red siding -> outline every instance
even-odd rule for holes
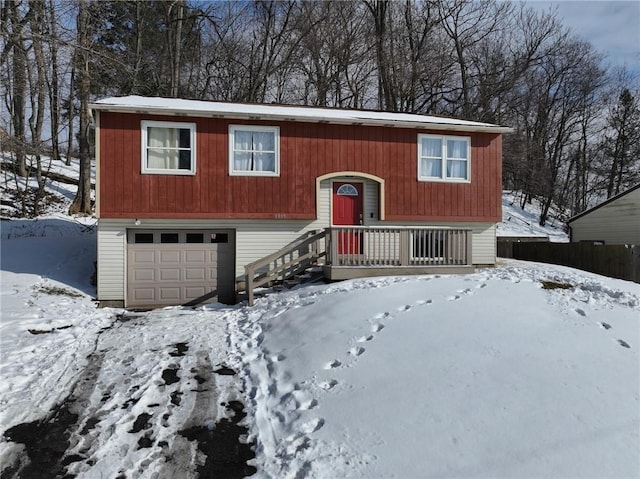
[[[317,176],[339,171],[356,171],[371,174],[385,179],[386,219],[392,221],[446,220],[451,221],[499,221],[501,217],[501,135],[490,133],[455,133],[409,129],[286,122],[250,122],[204,118],[178,119],[197,123],[196,176],[141,175],[141,142],[140,122],[144,119],[175,121],[175,117],[100,112],[100,133],[100,216],[104,218],[140,217],[145,218],[266,218],[315,219],[315,190]],[[237,123],[265,124],[280,127],[280,177],[228,176],[228,125]],[[417,178],[417,133],[428,133],[470,135],[472,150],[471,183],[419,182]]]

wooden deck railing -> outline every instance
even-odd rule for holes
[[[334,266],[426,266],[471,265],[471,230],[462,228],[404,227],[379,227],[350,226],[328,228],[327,264]]]
[[[245,266],[246,292],[249,305],[253,305],[255,288],[288,279],[314,265],[324,258],[324,264],[328,266],[361,267],[404,267],[455,266],[471,265],[471,230],[462,228],[410,227],[384,227],[347,226],[327,228],[319,232],[310,232],[276,252]]]
[[[249,306],[253,305],[255,288],[277,281],[283,281],[305,271],[309,267],[317,264],[319,259],[325,256],[324,241],[327,232],[323,230],[319,232],[311,231],[276,252],[245,266],[245,286]]]

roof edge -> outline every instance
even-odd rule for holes
[[[640,187],[640,182],[638,184],[606,200],[601,203],[582,212],[572,217],[567,220],[567,225],[574,221],[602,207],[607,205],[612,202],[634,191]]]
[[[186,108],[182,109],[147,105],[122,105],[102,103],[89,103],[89,109],[97,111],[104,111],[120,113],[132,113],[175,116],[213,118],[223,118],[245,120],[271,120],[348,125],[382,126],[389,127],[419,129],[429,128],[447,131],[501,133],[510,133],[515,130],[510,127],[480,123],[470,125],[446,123],[442,123],[435,121],[414,121],[383,119],[361,118],[356,119],[336,118],[321,115],[291,115],[274,112],[270,113],[254,113],[210,111]],[[337,109],[341,111],[361,111],[359,110]]]

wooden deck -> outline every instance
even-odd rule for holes
[[[277,252],[246,266],[246,289],[249,305],[253,304],[253,291],[256,287],[285,281],[312,265],[322,265],[324,275],[329,281],[378,276],[432,274],[464,274],[473,273],[471,246],[472,233],[470,229],[437,227],[387,227],[343,226],[327,228],[319,232],[309,233]]]
[[[441,274],[456,274],[471,273],[475,270],[471,263],[471,230],[458,228],[411,227],[368,227],[353,226],[327,228],[327,256],[324,268],[325,277],[331,280],[337,280],[376,276],[426,274],[434,273]]]

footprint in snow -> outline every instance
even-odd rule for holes
[[[351,356],[356,357],[362,355],[365,351],[365,349],[361,347],[352,347],[348,352]]]
[[[462,298],[458,295],[448,296],[447,299],[449,301],[454,301],[459,300]]]
[[[328,391],[335,387],[338,383],[338,381],[336,380],[328,380],[330,381],[326,381],[319,383],[319,387],[323,389]]]
[[[599,324],[602,329],[608,330],[612,328],[613,327],[609,324],[605,322],[600,322]]]
[[[316,407],[318,403],[316,399],[310,399],[302,401],[301,401],[299,406],[299,410],[310,410]]]
[[[407,311],[411,309],[411,305],[404,305],[397,308],[398,313],[399,312],[403,312]]]
[[[327,370],[334,369],[340,367],[342,364],[339,360],[335,359],[329,362],[324,365],[324,369]]]
[[[465,289],[459,290],[458,289],[457,293],[464,295],[472,294],[472,290],[468,288]]]
[[[373,339],[373,335],[369,335],[365,336],[362,336],[356,339],[356,342],[361,343],[370,341]]]
[[[619,339],[617,341],[621,346],[626,348],[631,349],[631,347],[626,341]]]
[[[287,411],[291,412],[297,410],[308,410],[312,409],[317,405],[317,401],[313,398],[302,392],[298,391],[294,391],[291,393],[287,394],[282,397],[281,402]]]
[[[375,333],[382,331],[384,329],[384,325],[380,323],[376,323],[372,325],[371,330],[374,334]]]
[[[482,283],[482,284],[476,286],[477,290],[478,289],[486,288],[487,286],[487,284],[486,283]]]
[[[426,300],[417,300],[416,303],[418,305],[425,305],[432,304],[432,300],[430,299]]]
[[[316,418],[301,425],[300,431],[305,434],[310,434],[320,429],[324,424],[324,419],[320,418]]]
[[[375,314],[374,319],[378,320],[381,319],[385,319],[391,317],[391,315],[389,312],[385,312],[383,313]]]
[[[576,308],[575,311],[575,312],[581,316],[585,317],[586,315],[585,311],[580,308]]]

